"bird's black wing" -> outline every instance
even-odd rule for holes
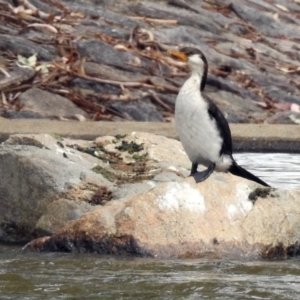
[[[227,121],[225,117],[218,107],[217,106],[207,95],[203,94],[202,95],[204,99],[208,104],[208,112],[210,117],[215,120],[217,127],[223,142],[222,141],[222,146],[220,152],[221,156],[223,154],[232,155],[232,143],[231,132]]]

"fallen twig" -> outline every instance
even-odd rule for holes
[[[0,71],[7,77],[11,77],[11,76],[4,68],[0,66]]]
[[[143,17],[130,17],[131,19],[144,21],[146,22],[160,24],[177,25],[178,23],[178,21],[173,19],[170,20],[158,19]]]
[[[2,91],[1,92],[2,104],[6,106],[8,104],[7,101],[5,93]]]
[[[169,105],[165,104],[155,92],[155,91],[150,90],[149,93],[151,95],[152,99],[156,101],[156,102],[167,110],[167,111],[172,112],[173,110]]]

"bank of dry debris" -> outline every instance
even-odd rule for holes
[[[294,1],[286,1],[285,6],[272,1],[242,1],[238,4],[228,1],[182,1],[178,0],[160,1],[95,1],[19,0],[0,1],[0,80],[1,100],[0,107],[2,116],[10,118],[32,118],[51,117],[60,119],[99,120],[172,121],[176,95],[188,71],[182,63],[175,61],[166,55],[166,49],[182,44],[192,44],[200,47],[207,55],[210,65],[207,92],[225,112],[230,122],[275,123],[299,123],[300,99],[298,74],[300,69],[299,62],[299,26],[300,4]],[[71,101],[80,111],[51,112],[51,100],[48,108],[39,107],[40,92],[30,103],[21,95],[32,88],[48,92],[54,99],[58,95],[62,97],[59,101]]]

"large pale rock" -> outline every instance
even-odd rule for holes
[[[77,204],[77,213],[73,213],[62,224],[60,216],[56,214],[58,224],[65,225],[68,220],[78,218],[85,212],[94,208],[89,203],[100,188],[104,186],[108,188],[111,187],[111,183],[100,174],[95,173],[91,170],[97,160],[89,155],[64,146],[62,142],[49,135],[40,135],[36,136],[32,135],[17,135],[11,137],[7,142],[1,145],[0,152],[0,204],[1,208],[0,213],[0,241],[8,242],[16,242],[27,241],[31,238],[35,231],[35,227],[37,222],[47,210],[47,206],[54,201],[60,199],[76,200],[86,202],[82,204]],[[44,222],[42,228],[37,228],[52,234],[57,227],[50,224],[47,229]],[[62,210],[68,209],[64,203],[60,202]]]
[[[300,191],[285,191],[263,188],[254,183],[230,174],[215,173],[206,181],[195,185],[193,178],[184,178],[189,172],[190,163],[178,141],[147,133],[135,132],[126,136],[108,136],[99,138],[93,142],[64,139],[47,135],[13,135],[0,147],[0,241],[24,241],[36,236],[51,235],[31,242],[26,248],[37,251],[93,252],[111,254],[125,254],[141,256],[166,257],[198,257],[213,253],[213,255],[239,257],[283,257],[296,255],[300,250],[297,243],[300,237]]]
[[[184,167],[189,165],[188,160],[183,151],[181,144],[177,141],[146,133],[136,133],[121,137],[100,137],[95,142],[65,139],[47,134],[32,135],[14,134],[1,145],[0,154],[0,204],[2,208],[0,212],[0,241],[18,242],[27,241],[34,236],[50,235],[55,233],[70,221],[80,218],[83,214],[112,199],[117,199],[139,194],[149,190],[162,181],[179,180],[188,172]],[[169,146],[171,156],[167,156]]]
[[[204,256],[212,253],[219,256],[240,257],[285,257],[299,252],[298,242],[300,238],[300,207],[300,191],[278,191],[267,188],[259,188],[256,184],[229,174],[214,174],[207,180],[197,185],[192,178],[179,182],[169,182],[160,184],[149,191],[132,197],[110,202],[105,206],[88,213],[78,220],[70,223],[54,236],[38,239],[27,245],[25,249],[35,251],[94,252],[109,254],[125,254],[141,256],[166,257],[195,257]]]

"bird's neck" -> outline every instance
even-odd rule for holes
[[[196,89],[202,91],[204,90],[205,83],[203,75],[203,71],[199,70],[192,70],[190,77],[187,81],[188,82],[190,86],[192,86]]]
[[[199,91],[203,91],[205,87],[207,75],[207,73],[202,70],[201,70],[197,69],[199,70],[192,70],[191,74],[190,79],[198,90],[199,89],[201,90]]]

